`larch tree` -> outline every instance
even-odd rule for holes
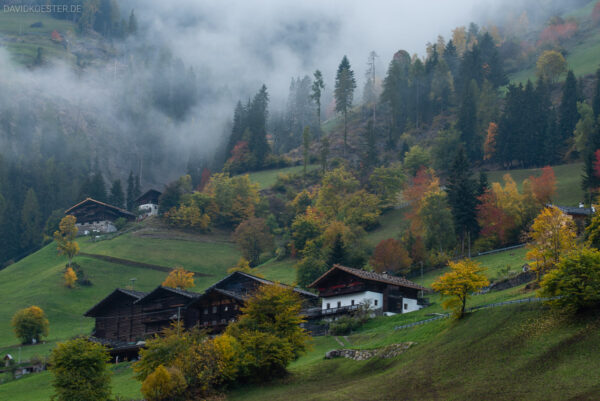
[[[77,278],[76,272],[70,267],[67,267],[63,276],[65,285],[68,288],[74,288]]]
[[[194,287],[194,273],[187,271],[181,267],[177,267],[172,270],[162,284],[162,286],[167,287],[185,290],[189,288]]]
[[[356,81],[354,77],[354,73],[346,56],[344,56],[338,67],[335,82],[335,88],[334,92],[336,105],[336,112],[343,114],[344,120],[344,152],[346,151],[347,145],[347,117],[348,111],[352,109],[354,91],[356,88]]]
[[[55,231],[53,236],[56,243],[59,255],[65,255],[68,259],[67,267],[71,267],[73,257],[79,253],[79,246],[75,239],[79,230],[76,225],[76,218],[71,215],[67,215],[59,222],[59,230]]]
[[[575,225],[572,218],[564,213],[556,207],[552,206],[544,209],[541,212],[535,219],[531,227],[529,234],[531,241],[527,246],[528,250],[526,257],[532,261],[532,268],[536,273],[538,281],[543,273],[544,273],[557,265],[562,255],[572,250],[575,245],[576,231]]]
[[[490,284],[489,281],[483,273],[485,270],[480,264],[470,259],[465,259],[457,262],[449,262],[450,271],[441,276],[432,284],[432,288],[437,292],[441,293],[443,297],[451,297],[443,302],[442,305],[445,309],[453,309],[456,317],[460,318],[464,315],[467,301],[471,294]]]

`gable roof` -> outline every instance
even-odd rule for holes
[[[125,289],[117,288],[107,296],[96,304],[86,312],[83,316],[94,317],[97,312],[115,296],[119,294],[123,294],[131,298],[136,302],[148,293],[143,292]]]
[[[272,281],[262,278],[246,273],[239,271],[237,271],[230,274],[216,283],[211,286],[207,290],[220,287],[218,286],[227,280],[236,275],[240,275],[244,277],[249,278],[261,284],[266,285],[272,285],[276,284],[280,285],[284,287],[291,288],[296,292],[307,297],[318,298],[318,296],[308,291],[302,290],[301,288],[288,286],[288,285],[280,283],[276,283]]]
[[[554,206],[556,207],[564,213],[570,215],[577,215],[590,216],[594,214],[594,209],[592,208],[577,207],[559,206]]]
[[[192,299],[196,298],[202,295],[202,294],[179,289],[175,288],[167,287],[160,285],[155,289],[149,293],[148,293],[143,297],[134,302],[136,303],[151,299],[153,297],[158,293],[164,291],[170,292],[187,298]]]
[[[427,290],[426,288],[402,277],[393,276],[385,274],[381,274],[373,272],[348,267],[336,264],[307,287],[312,288],[316,287],[318,283],[334,272],[339,270],[355,276],[362,279],[372,281],[398,286],[422,290]]]
[[[136,203],[140,200],[145,198],[146,197],[153,197],[151,196],[160,197],[161,194],[163,193],[155,189],[149,189],[134,200],[134,203]]]
[[[98,205],[112,210],[118,213],[126,215],[130,217],[135,218],[136,216],[132,213],[124,209],[90,198],[86,198],[86,199],[78,203],[65,211],[65,215],[71,214],[71,212],[87,204],[93,203]]]

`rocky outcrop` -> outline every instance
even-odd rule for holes
[[[411,342],[403,343],[393,344],[385,347],[374,349],[364,350],[348,349],[332,350],[325,353],[325,359],[330,359],[342,357],[358,361],[370,359],[375,357],[384,359],[398,356],[417,343]]]

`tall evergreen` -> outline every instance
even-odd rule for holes
[[[334,264],[344,264],[346,259],[346,253],[341,233],[338,233],[335,238],[334,243],[328,257],[327,264],[332,267]]]
[[[134,188],[133,197],[134,200],[141,196],[141,182],[140,177],[141,176],[137,175],[135,177],[135,184]]]
[[[346,151],[347,145],[347,116],[348,112],[352,107],[354,91],[356,88],[356,81],[354,77],[354,73],[350,65],[348,58],[344,56],[338,67],[335,82],[335,87],[334,92],[336,104],[336,112],[343,114],[344,120],[344,152]]]
[[[317,114],[317,121],[318,127],[317,138],[320,138],[321,134],[321,100],[322,92],[325,87],[322,74],[320,70],[316,70],[314,73],[314,78],[311,89],[311,99],[315,102],[316,106]]]
[[[105,183],[102,175],[99,171],[92,176],[90,183],[90,192],[89,196],[94,199],[103,202],[107,202],[107,193]]]
[[[561,145],[565,146],[567,141],[572,137],[576,124],[579,119],[579,114],[577,108],[577,82],[572,70],[570,70],[567,75],[563,89],[561,103],[559,109],[559,130],[561,138]]]
[[[135,180],[133,174],[133,173],[130,169],[130,174],[129,174],[127,182],[126,199],[126,206],[127,210],[132,211],[134,207],[134,202],[136,198],[134,196],[135,184]]]
[[[476,215],[478,184],[472,177],[471,171],[467,155],[464,149],[460,148],[455,158],[449,175],[447,184],[448,202],[452,210],[456,232],[460,240],[462,254],[464,255],[466,242],[470,252],[470,242],[478,234],[478,225]]]
[[[138,28],[137,19],[134,13],[134,10],[132,9],[129,16],[128,25],[128,33],[131,35],[135,35],[137,32]]]
[[[227,160],[231,155],[231,152],[237,143],[242,140],[244,131],[245,131],[247,125],[247,121],[246,110],[240,101],[237,102],[234,112],[232,128],[231,134],[227,145],[226,152],[226,156]]]
[[[600,117],[600,68],[599,68],[596,73],[596,84],[594,93],[592,101],[592,105],[595,119],[598,121],[598,117]]]
[[[449,40],[445,48],[443,57],[454,79],[458,76],[458,74],[460,63],[456,48],[454,45],[452,40]]]
[[[108,203],[114,206],[121,208],[123,207],[125,201],[125,197],[120,179],[116,179],[118,180],[113,181],[108,199]]]
[[[267,140],[266,124],[268,115],[268,108],[269,96],[267,91],[267,87],[263,84],[259,91],[253,98],[248,114],[248,127],[250,135],[248,145],[250,151],[254,159],[254,164],[257,169],[263,166],[266,157],[270,150]]]
[[[468,156],[470,160],[475,161],[482,159],[482,138],[477,131],[477,109],[478,87],[476,82],[473,79],[469,84],[467,89],[463,94],[460,107],[458,114],[457,128],[460,133],[460,137],[465,147]]]
[[[41,244],[42,236],[42,217],[38,200],[35,192],[33,188],[29,188],[26,194],[21,212],[21,225],[22,229],[21,238],[21,245],[23,249],[27,250],[35,247]]]

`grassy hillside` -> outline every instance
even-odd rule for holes
[[[44,57],[75,58],[69,54],[64,45],[51,40],[51,33],[55,30],[64,36],[67,32],[71,35],[75,35],[76,29],[76,25],[70,21],[55,19],[46,14],[1,12],[0,15],[0,40],[3,47],[7,48],[16,61],[23,64],[31,64],[36,57],[38,47],[42,47]],[[31,27],[31,25],[39,22],[43,25],[40,27]]]
[[[344,359],[322,360],[324,350],[340,347],[328,338],[319,339],[315,345],[315,350],[291,366],[292,375],[284,380],[269,386],[245,387],[233,391],[228,399],[235,400],[433,400],[563,400],[567,399],[588,400],[595,399],[598,388],[596,372],[600,365],[600,361],[595,357],[600,339],[597,319],[588,318],[572,321],[557,318],[541,306],[513,306],[479,311],[460,321],[443,320],[411,329],[396,331],[392,329],[396,317],[373,321],[357,334],[347,338],[355,347],[370,348],[398,342],[413,341],[418,343],[403,355],[388,360],[376,359],[358,362]]]
[[[276,181],[279,174],[292,174],[301,173],[303,170],[303,166],[302,165],[298,166],[294,166],[276,169],[265,170],[256,172],[249,173],[250,179],[254,182],[259,184],[259,189],[267,189],[274,185]],[[312,164],[307,167],[308,172],[315,169],[319,167],[317,164]]]

